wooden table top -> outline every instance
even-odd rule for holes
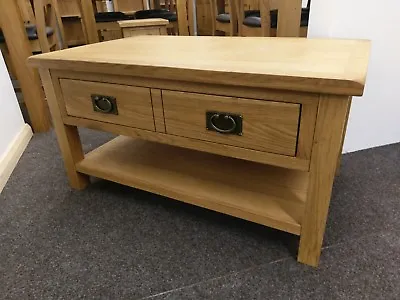
[[[153,78],[256,87],[349,95],[362,95],[365,83],[371,42],[364,40],[314,39],[296,38],[232,37],[156,36],[141,36],[133,38],[122,39],[33,56],[29,59],[30,65],[44,68],[148,77]]]

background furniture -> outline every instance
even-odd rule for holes
[[[167,27],[169,23],[168,20],[162,19],[144,19],[142,20],[135,20],[119,21],[118,23],[120,27],[124,38],[129,37],[143,35],[167,35]]]
[[[244,0],[235,0],[238,13],[238,31],[240,36],[267,36],[290,37],[297,37],[302,35],[306,36],[307,31],[300,33],[300,28],[302,12],[302,0],[260,0],[252,3],[252,10],[245,10],[245,4]]]
[[[225,3],[222,7],[223,11],[220,10],[220,6],[217,0],[211,0],[211,9],[210,13],[212,17],[212,35],[216,35],[218,32],[222,32],[226,35],[232,36],[237,35],[237,14],[236,9],[234,4],[234,0],[228,0],[225,2],[229,5],[226,8]]]
[[[369,41],[283,38],[266,39],[254,38],[140,36],[30,57],[30,63],[39,68],[53,118],[55,127],[71,186],[78,189],[84,188],[89,182],[88,175],[107,179],[252,221],[300,236],[298,261],[314,266],[318,265],[338,157],[340,153],[352,95],[362,95],[365,83],[370,45]],[[123,135],[84,155],[76,126],[82,126]]]
[[[176,6],[178,21],[178,31],[179,35],[187,36],[191,35],[195,35],[195,31],[194,10],[194,2],[190,0],[177,0],[176,2]]]
[[[40,48],[43,53],[66,48],[68,47],[65,36],[64,29],[59,9],[56,0],[34,0],[35,22],[36,20],[37,33],[40,44]]]
[[[16,1],[0,0],[0,26],[6,41],[9,52],[10,59],[12,63],[22,91],[27,108],[33,130],[37,132],[47,131],[51,125],[43,91],[37,71],[27,66],[26,61],[28,57],[32,55],[31,49],[22,17]]]

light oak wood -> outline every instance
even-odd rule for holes
[[[170,22],[168,20],[157,18],[151,19],[130,20],[122,21],[118,21],[118,25],[120,26],[123,38],[142,35],[167,35],[167,26]]]
[[[185,37],[181,36],[141,36],[134,39],[125,39],[117,40],[112,43],[102,43],[45,54],[30,58],[31,65],[59,69],[143,77],[187,81],[231,85],[323,93],[350,95],[362,95],[367,67],[370,42],[360,40],[336,40],[287,38],[283,39],[267,38]],[[196,59],[193,59],[193,49],[196,49]]]
[[[105,75],[98,73],[79,72],[59,70],[53,70],[52,74],[59,78],[66,78],[78,80],[94,81],[99,82],[120,84],[154,88],[159,88],[167,90],[174,90],[199,93],[203,93],[207,90],[207,94],[225,96],[248,98],[252,99],[274,101],[278,102],[299,103],[303,105],[318,106],[319,95],[314,93],[298,92],[260,88],[256,88],[240,86],[230,86],[215,84],[209,85],[211,84],[192,82],[186,82],[182,86],[182,82],[170,80],[171,79],[147,79],[142,77],[122,76],[109,74]]]
[[[19,10],[15,1],[0,0],[0,26],[5,37],[10,56],[11,61],[20,85],[34,132],[43,132],[48,131],[51,126],[47,106],[45,102],[44,95],[37,70],[30,68],[26,63],[27,58],[32,55],[30,46],[23,21],[21,18]]]
[[[64,29],[65,35],[65,41],[66,45],[71,46],[75,46],[87,44],[87,40],[85,36],[83,20],[81,10],[81,0],[56,0],[60,13]]]
[[[348,97],[330,96],[321,96],[320,100],[314,137],[314,145],[311,158],[310,171],[310,179],[309,188],[302,225],[298,259],[301,262],[314,266],[318,266],[323,239],[330,201],[333,182],[336,169],[337,159],[341,149],[342,136],[346,121],[349,102]]]
[[[153,26],[161,26],[168,25],[169,23],[169,21],[165,19],[157,18],[151,18],[149,19],[127,20],[123,21],[119,21],[117,22],[121,28],[127,28],[125,27],[132,28],[138,27]]]
[[[62,17],[62,21],[64,26],[65,37],[66,41],[68,47],[83,45],[87,43],[86,41],[85,34],[83,30],[82,20],[79,16],[79,18],[74,18]]]
[[[238,32],[239,36],[252,36],[267,37],[271,36],[276,37],[305,37],[307,34],[307,28],[300,29],[300,24],[302,5],[302,0],[258,0],[254,1],[249,5],[248,1],[242,0],[235,0],[235,5],[238,12]],[[248,26],[243,23],[245,16],[245,10],[260,10],[260,27],[252,27]],[[276,10],[278,15],[277,18],[278,22],[276,28],[271,28],[270,10]]]
[[[41,52],[45,53],[53,50],[57,50],[67,48],[66,39],[60,12],[56,0],[33,0],[38,38],[40,44]],[[46,26],[52,28],[55,32],[48,38],[46,31]]]
[[[348,106],[346,116],[346,118],[342,134],[341,143],[339,154],[338,156],[336,170],[336,174],[334,175],[338,176],[340,173],[341,160],[344,142],[345,142],[345,136],[346,134],[348,121],[351,107],[352,99],[352,97],[349,97]]]
[[[200,38],[180,37],[173,39],[160,36],[156,40],[150,37],[137,37],[130,39],[136,43],[115,41],[83,47],[75,51],[64,50],[55,55],[47,54],[31,59],[34,65],[51,68],[51,79],[48,70],[42,69],[45,86],[71,185],[78,188],[85,186],[87,179],[82,173],[114,181],[300,235],[298,261],[314,266],[318,265],[334,177],[344,137],[351,96],[363,93],[370,44],[364,41],[272,39],[246,38],[247,45],[241,49],[242,38]],[[151,123],[152,129],[142,129],[120,124],[117,115],[113,120],[107,115],[100,119],[90,115],[91,107],[86,100],[95,91],[106,95],[117,94],[117,101],[122,97],[124,112],[140,108],[143,104],[131,100],[140,90],[147,91],[147,113],[143,121]],[[204,130],[206,109],[242,114],[244,118],[243,136],[210,135]],[[126,136],[117,138],[83,157],[77,126],[91,128]],[[192,49],[190,55],[199,58],[199,63],[185,55],[184,50]],[[179,41],[173,52],[168,52],[170,41]],[[137,118],[123,117],[123,121],[131,122]],[[223,44],[236,47],[222,49]],[[159,56],[151,49],[158,49]]]
[[[221,22],[217,20],[217,16],[221,13],[224,13],[219,11],[219,4],[217,0],[210,0],[210,13],[212,21],[212,35],[218,35],[219,32],[223,32],[226,36],[233,36],[237,35],[237,21],[238,23],[236,6],[234,4],[234,0],[227,0],[225,3],[225,13],[229,14],[230,18],[230,22],[228,23]]]
[[[81,118],[67,116],[63,119],[65,124],[82,127],[90,128],[96,130],[107,131],[119,135],[123,135],[176,146],[225,156],[262,163],[296,170],[307,171],[309,170],[309,160],[266,152],[242,148],[234,146],[205,141],[196,139],[166,134],[124,126]]]
[[[81,81],[65,79],[60,79],[60,83],[67,114],[73,116],[81,117],[111,123],[124,125],[149,130],[155,130],[153,116],[152,106],[151,102],[150,89],[146,88],[94,82],[86,81]],[[91,95],[101,95],[115,97],[119,114],[113,114],[98,112],[94,111]]]
[[[114,11],[118,11],[127,13],[131,13],[135,11],[147,9],[147,1],[145,0],[113,0],[114,10]]]
[[[300,113],[300,104],[279,103],[270,101],[262,101],[239,98],[233,98],[192,93],[168,91],[163,91],[162,94],[166,128],[166,133],[175,135],[183,136],[251,149],[291,156],[295,156],[298,132],[298,128]],[[243,135],[225,135],[212,131],[206,130],[206,111],[226,112],[243,116]]]
[[[318,101],[311,104],[307,103],[302,104],[301,109],[301,116],[299,126],[299,136],[297,145],[297,149],[296,156],[300,158],[307,159],[311,159],[312,145],[314,134],[318,106]]]
[[[298,37],[300,32],[300,25],[302,6],[302,0],[279,0],[278,9],[278,17],[277,32],[276,37]]]
[[[89,183],[89,177],[83,174],[77,172],[76,167],[77,162],[83,159],[84,156],[78,131],[76,126],[65,125],[63,122],[56,98],[61,96],[55,91],[49,70],[44,69],[40,69],[40,74],[44,89],[46,93],[55,131],[56,132],[59,145],[64,161],[64,165],[68,176],[71,187],[78,189],[84,189]]]
[[[119,137],[86,155],[84,160],[77,164],[77,168],[80,172],[114,181],[122,184],[131,186],[228,214],[296,234],[300,233],[300,220],[303,212],[305,193],[308,181],[308,174],[303,172],[281,169],[272,167],[180,148],[132,139],[125,137]]]
[[[133,29],[127,28],[123,28],[122,31],[122,35],[124,38],[131,37],[146,35],[167,35],[167,27],[165,26],[154,26],[152,27],[137,27]]]
[[[81,13],[79,5],[80,0],[57,0],[57,2],[61,15],[62,16],[66,17],[66,16],[70,17],[75,16],[81,16]]]
[[[200,35],[207,36],[212,35],[212,29],[213,17],[212,17],[210,9],[212,0],[197,0],[195,1],[196,5],[196,11],[197,31],[198,35]]]
[[[98,32],[101,37],[101,41],[107,41],[116,39],[120,39],[123,37],[122,34],[120,27],[117,22],[96,22],[96,27]]]
[[[98,34],[95,18],[93,9],[92,2],[91,0],[78,0],[82,21],[82,23],[83,29],[87,44],[99,43],[100,42],[99,33]]]
[[[166,131],[165,126],[164,111],[161,90],[157,89],[151,89],[152,106],[153,108],[154,120],[156,131],[159,132],[165,133]]]
[[[195,35],[194,20],[194,2],[191,0],[176,0],[176,10],[178,21],[178,31],[179,35],[184,36],[191,36]]]
[[[32,6],[30,0],[17,0],[18,7],[21,14],[22,19],[25,24],[29,23],[34,24],[35,24],[35,16],[33,12]]]

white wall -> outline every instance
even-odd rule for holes
[[[24,126],[24,122],[13,87],[5,65],[5,63],[2,55],[0,51],[0,121],[0,161],[3,156],[13,140],[20,132]]]
[[[369,0],[312,0],[309,28],[309,37],[359,38],[372,40],[372,48],[365,92],[363,97],[354,97],[344,147],[344,152],[348,152],[386,144],[400,142],[400,98],[397,90],[400,85],[400,78],[399,74],[400,66],[400,0],[387,0],[383,1]]]

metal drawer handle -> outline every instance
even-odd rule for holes
[[[218,118],[221,116],[218,114],[214,114],[210,119],[210,123],[214,130],[215,130],[220,133],[231,133],[236,129],[237,125],[235,121],[231,116],[227,115],[223,116],[224,119],[231,121],[232,125],[230,128],[226,129],[219,128],[214,122],[215,117],[216,118]]]
[[[117,105],[115,97],[99,95],[91,95],[93,107],[94,111],[103,113],[108,114],[114,114],[118,115]]]
[[[206,111],[206,126],[207,130],[214,131],[224,134],[231,134],[242,135],[242,116],[234,114],[211,111]]]

